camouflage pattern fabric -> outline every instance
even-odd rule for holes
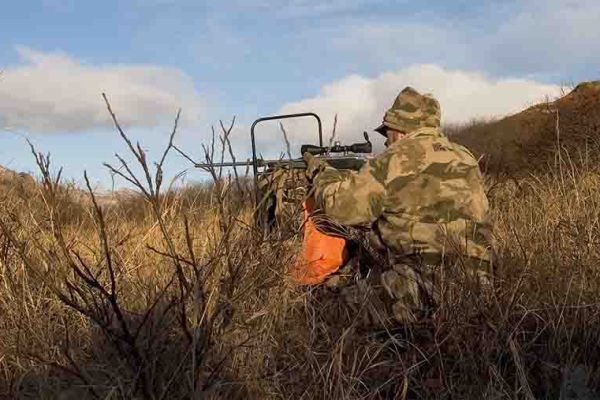
[[[293,232],[298,230],[302,222],[302,202],[306,196],[306,178],[304,174],[301,170],[293,170],[283,166],[267,173],[259,176],[257,189],[260,195],[259,198],[258,211],[264,214],[269,221],[264,221],[270,224],[276,224],[280,230],[285,229]]]
[[[374,269],[365,277],[353,283],[339,288],[343,300],[358,318],[360,326],[369,328],[378,327],[382,328],[398,323],[404,324],[417,322],[433,314],[446,297],[453,295],[449,287],[450,281],[466,283],[470,289],[482,294],[488,292],[491,287],[486,263],[480,264],[476,260],[470,259],[465,262],[446,262],[438,264],[431,264],[412,262],[391,264],[387,269],[380,270]],[[453,276],[450,280],[448,275]]]
[[[316,204],[331,220],[344,225],[370,227],[382,243],[393,255],[393,268],[381,275],[379,284],[385,288],[394,305],[396,318],[405,322],[412,319],[410,313],[419,314],[426,306],[423,299],[428,298],[435,302],[432,274],[424,273],[422,265],[442,265],[447,258],[463,258],[469,260],[469,265],[478,264],[477,273],[486,281],[491,259],[491,227],[488,221],[488,205],[477,160],[467,149],[448,140],[438,128],[424,127],[415,130],[402,139],[395,142],[382,154],[366,163],[359,172],[341,171],[323,165],[313,180]],[[396,264],[412,266],[398,268]],[[425,291],[426,295],[416,294]]]
[[[372,224],[385,246],[391,249],[396,255],[424,258],[434,261],[446,254],[459,254],[490,262],[490,240],[491,232],[487,217],[488,205],[477,161],[467,149],[450,141],[436,128],[421,128],[392,144],[382,155],[368,161],[359,172],[337,170],[326,166],[313,179],[316,204],[325,214],[336,222],[345,225],[359,225]]]
[[[383,123],[375,130],[385,135],[385,128],[391,128],[403,132],[411,132],[417,129],[425,127],[436,128],[440,126],[441,114],[441,109],[438,101],[432,97],[420,94],[413,88],[407,87],[398,95],[393,104],[385,113]]]
[[[352,308],[354,313],[360,318],[360,325],[385,327],[392,322],[410,323],[415,322],[429,313],[433,309],[429,305],[433,304],[428,297],[433,293],[433,271],[435,266],[417,269],[412,264],[398,264],[382,272],[375,272],[364,279],[358,280],[355,285],[349,285],[341,289],[343,300]]]

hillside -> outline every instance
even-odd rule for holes
[[[580,83],[571,92],[558,100],[533,106],[517,114],[492,122],[475,122],[466,126],[452,129],[449,133],[455,141],[467,146],[478,156],[482,156],[482,167],[486,172],[494,174],[508,173],[512,175],[522,175],[532,171],[547,170],[548,165],[553,166],[558,142],[563,150],[563,154],[570,154],[574,163],[579,165],[586,156],[594,160],[600,145],[600,81]]]
[[[16,181],[31,181],[32,178],[26,173],[19,173],[12,170],[4,167],[0,165],[0,184],[10,183],[14,183]]]
[[[39,183],[33,175],[23,172],[17,172],[0,165],[0,195],[6,195],[10,192],[19,194],[23,198],[31,200],[37,197],[40,193]],[[134,202],[139,198],[139,193],[130,189],[123,188],[114,191],[104,190],[94,190],[97,202],[103,206],[113,206],[119,203]],[[89,204],[90,198],[87,190],[72,183],[64,183],[59,187],[69,199],[75,203]]]

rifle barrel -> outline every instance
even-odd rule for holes
[[[274,168],[280,166],[295,169],[302,169],[306,168],[306,162],[301,158],[296,159],[276,159],[266,160],[260,159],[256,160],[257,167]],[[346,157],[334,158],[322,157],[332,167],[340,169],[350,169],[357,170],[361,168],[365,161],[362,157],[352,156],[348,156]],[[252,165],[252,160],[245,161],[216,163],[201,163],[195,164],[195,167],[205,169],[214,168],[243,167]]]
[[[247,166],[252,165],[252,160],[247,160],[249,161],[241,162],[233,162],[211,163],[197,163],[193,165],[197,168],[215,168],[228,167]]]
[[[256,164],[260,167],[279,165],[293,165],[297,167],[303,165],[307,165],[303,159],[294,159],[290,160],[282,159],[276,159],[268,160],[258,159]],[[228,167],[247,166],[252,165],[252,160],[246,160],[248,161],[213,163],[199,163],[193,164],[197,168],[217,168]]]

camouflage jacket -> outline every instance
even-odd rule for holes
[[[317,206],[329,217],[340,224],[353,226],[370,224],[385,245],[398,255],[430,255],[459,254],[490,261],[491,227],[487,221],[488,205],[477,160],[467,149],[450,141],[436,128],[420,128],[393,144],[379,156],[368,161],[358,172],[341,171],[327,166],[314,177],[314,192]]]

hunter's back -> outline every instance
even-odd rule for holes
[[[489,225],[487,221],[488,205],[477,161],[467,149],[450,141],[436,128],[421,128],[393,144],[375,160],[374,166],[379,178],[383,178],[385,189],[383,204],[383,213],[376,223],[382,239],[386,244],[402,254],[427,253],[443,254],[448,253],[460,253],[483,259],[489,260]]]

